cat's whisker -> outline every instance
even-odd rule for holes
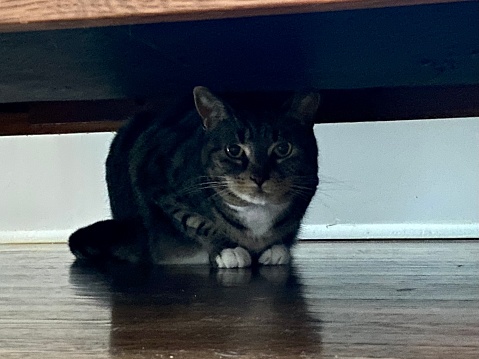
[[[218,180],[214,179],[209,176],[200,176],[194,181],[190,181],[194,183],[189,184],[183,189],[178,191],[182,194],[191,194],[196,192],[200,192],[204,190],[221,188],[228,185],[227,181],[223,180]]]
[[[327,197],[331,199],[333,199],[335,198],[331,195],[323,191],[318,190],[316,193],[318,196],[322,196]]]
[[[222,197],[222,195],[229,192],[229,188],[226,187],[226,188],[219,190],[215,191],[215,193],[214,193],[208,197],[208,199],[212,199],[216,197]]]
[[[311,194],[313,191],[313,189],[306,187],[302,187],[290,186],[289,188],[294,191],[298,192],[299,193],[304,193]]]
[[[291,193],[294,195],[298,196],[305,199],[309,201],[311,197],[311,195],[314,191],[314,188],[292,184],[289,188]]]
[[[330,190],[337,190],[354,191],[358,191],[358,187],[353,184],[356,182],[350,181],[340,180],[330,176],[320,175],[319,178],[319,187],[327,187],[329,191]]]
[[[210,183],[205,183],[191,187],[184,189],[186,190],[181,190],[178,192],[184,195],[195,193],[210,189],[216,190],[215,189],[227,187],[227,184],[226,184],[222,182],[212,182]]]
[[[308,201],[310,200],[310,196],[307,195],[307,194],[299,192],[300,193],[296,192],[293,192],[293,194],[294,194],[296,198],[303,200],[307,200]]]
[[[311,190],[315,189],[313,187],[309,186],[302,185],[293,183],[293,184],[290,185],[290,187],[300,189]]]
[[[309,186],[310,187],[317,184],[317,179],[310,178],[304,177],[306,178],[301,178],[293,177],[289,180],[291,180],[292,184],[299,185]]]

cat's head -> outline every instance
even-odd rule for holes
[[[201,118],[206,136],[206,142],[202,151],[202,160],[213,188],[228,204],[244,206],[250,204],[262,205],[269,204],[285,204],[297,199],[309,202],[314,194],[318,183],[317,173],[318,169],[317,159],[318,151],[313,131],[314,117],[319,104],[319,95],[315,93],[298,94],[289,99],[284,105],[276,108],[257,106],[232,106],[219,98],[203,87],[195,87],[194,98],[197,111]]]

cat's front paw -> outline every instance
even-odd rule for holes
[[[275,245],[262,253],[258,260],[259,263],[263,265],[285,265],[290,263],[291,257],[289,249],[283,245]]]
[[[248,251],[243,248],[239,246],[235,248],[231,248],[223,249],[220,254],[216,256],[215,260],[218,267],[221,268],[240,268],[249,267],[251,264],[251,257]]]

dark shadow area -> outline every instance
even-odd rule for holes
[[[397,87],[478,85],[479,81],[479,6],[477,1],[358,10],[201,21],[179,22],[97,28],[12,33],[0,33],[0,103],[34,101],[50,101],[134,98],[190,92],[193,86],[202,85],[217,91],[277,91],[310,88],[335,90]]]

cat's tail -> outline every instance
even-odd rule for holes
[[[119,221],[114,219],[101,221],[75,231],[69,238],[69,246],[71,251],[78,260],[86,260],[94,263],[101,264],[112,260],[125,261],[131,263],[139,263],[142,259],[144,252],[141,244],[139,240],[137,224],[133,221]]]

